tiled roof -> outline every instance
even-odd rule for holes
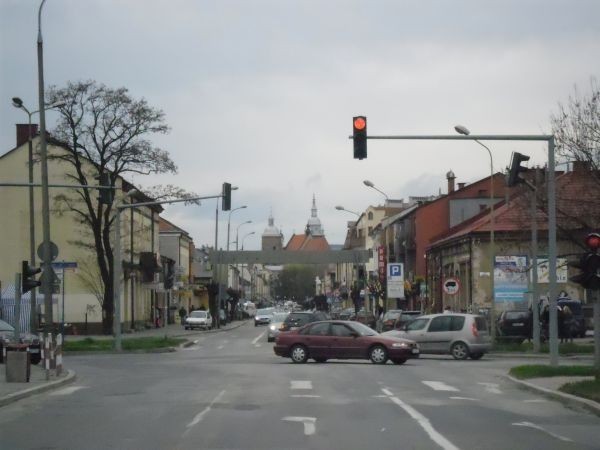
[[[315,236],[304,234],[294,234],[290,239],[284,250],[293,251],[326,251],[330,249],[330,247],[325,237],[323,236]]]

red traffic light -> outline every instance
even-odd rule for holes
[[[600,248],[600,234],[596,233],[591,233],[586,236],[585,241],[586,246],[592,250],[593,251],[598,251]]]
[[[355,130],[364,130],[366,127],[366,119],[363,117],[355,117],[353,122]]]

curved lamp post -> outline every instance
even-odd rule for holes
[[[248,206],[244,205],[233,209],[229,211],[228,221],[227,232],[227,244],[226,248],[228,252],[229,251],[230,239],[230,225],[231,215],[233,212],[238,210],[248,208],[246,207]]]
[[[360,214],[356,212],[349,210],[346,209],[342,206],[338,205],[334,207],[336,208],[335,209],[340,211],[344,211],[355,215],[358,217],[360,217]]]
[[[490,314],[492,343],[494,339],[496,330],[495,315],[495,295],[494,291],[495,287],[494,279],[495,257],[495,251],[494,230],[495,226],[494,203],[494,180],[493,157],[490,149],[480,141],[476,139],[473,140],[488,151],[490,159],[490,238],[490,251],[491,255],[490,260],[490,275],[491,297],[491,310]],[[460,125],[456,125],[454,128],[457,133],[467,136],[470,135],[470,131],[464,126]]]
[[[373,189],[377,191],[383,195],[387,199],[385,200],[389,200],[389,198],[387,194],[376,187],[373,182],[372,182],[368,180],[364,180],[363,183],[364,185]]]

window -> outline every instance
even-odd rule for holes
[[[428,330],[430,332],[443,332],[451,330],[451,316],[446,315],[437,317],[432,319]]]
[[[465,322],[465,317],[463,316],[451,316],[450,332],[451,331],[458,331],[462,330]]]
[[[332,336],[345,337],[350,337],[352,336],[352,332],[349,328],[342,324],[332,324],[332,328],[331,333]]]
[[[308,332],[305,334],[312,335],[321,336],[325,336],[329,334],[329,323],[317,323],[309,328]]]
[[[368,229],[368,234],[371,235],[372,235],[373,231],[373,227],[371,226],[369,226]]]
[[[409,331],[413,331],[422,330],[425,328],[429,321],[429,319],[415,319],[415,320],[408,324],[407,326],[407,330]]]
[[[373,220],[373,212],[369,212],[368,215],[368,220]]]

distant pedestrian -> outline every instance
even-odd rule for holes
[[[443,313],[445,314],[449,314],[453,312],[452,311],[450,307],[451,306],[446,306],[444,309]]]

